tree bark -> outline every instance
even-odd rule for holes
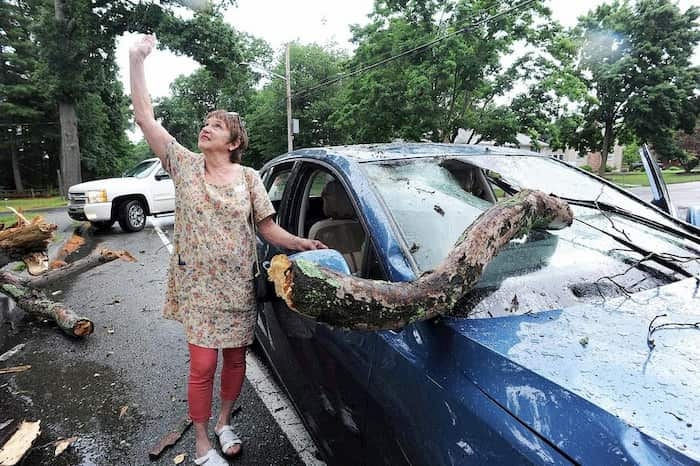
[[[24,285],[20,279],[7,272],[0,272],[0,291],[12,298],[21,309],[30,314],[41,319],[49,319],[55,321],[64,332],[75,337],[82,337],[91,334],[94,329],[94,324],[88,319],[80,316],[62,304],[49,299],[42,291]]]
[[[600,166],[598,169],[598,175],[602,177],[604,176],[607,163],[609,148],[610,143],[613,136],[613,126],[612,121],[606,121],[605,124],[603,144],[601,150],[601,157]]]
[[[36,217],[29,223],[20,220],[17,226],[10,229],[0,230],[0,268],[11,262],[22,260],[27,256],[33,253],[41,252],[45,252],[50,241],[57,226],[54,224],[49,224],[43,223],[42,217]]]
[[[19,159],[17,153],[17,148],[14,140],[11,145],[11,163],[14,181],[16,191],[19,195],[24,192],[23,181],[22,183],[21,173],[19,165]]]
[[[512,239],[523,235],[535,228],[560,229],[571,225],[573,215],[568,205],[564,201],[537,191],[524,190],[513,197],[500,202],[482,214],[462,235],[445,260],[433,271],[410,283],[399,283],[369,280],[339,273],[303,260],[292,262],[284,255],[275,256],[268,272],[269,280],[274,283],[277,296],[285,300],[289,308],[303,315],[335,327],[357,330],[373,330],[398,329],[414,322],[431,318],[451,311],[456,303],[470,291],[480,278],[484,268],[495,255]]]
[[[78,133],[78,123],[74,102],[59,102],[59,114],[61,130],[61,172],[63,184],[63,196],[67,198],[67,192],[69,187],[81,182],[81,170],[80,155]]]

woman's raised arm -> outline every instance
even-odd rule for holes
[[[167,145],[174,139],[160,124],[155,118],[151,101],[146,85],[144,66],[145,59],[153,49],[156,39],[154,35],[143,35],[131,47],[129,51],[131,95],[136,122],[141,129],[152,151],[164,162]]]

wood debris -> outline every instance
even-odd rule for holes
[[[175,429],[167,433],[149,452],[149,457],[151,460],[158,459],[162,454],[165,449],[174,445],[188,429],[193,424],[190,418],[183,418],[178,424]]]
[[[3,362],[7,360],[16,354],[20,351],[25,347],[24,343],[17,345],[11,349],[0,355],[0,362]]]
[[[40,421],[33,422],[23,421],[17,430],[8,441],[4,444],[0,450],[0,466],[16,466],[30,449],[35,441],[39,436],[41,432],[40,427]]]
[[[58,456],[66,450],[67,448],[78,440],[79,440],[79,437],[72,437],[67,439],[62,439],[55,442],[55,446],[54,457]]]
[[[33,366],[29,365],[20,365],[22,366],[18,366],[7,368],[0,368],[0,374],[6,374],[23,372],[28,370]]]

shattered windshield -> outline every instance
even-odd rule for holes
[[[469,316],[493,316],[560,308],[578,302],[625,295],[666,284],[684,278],[656,263],[647,261],[637,252],[628,249],[604,232],[628,236],[635,245],[657,253],[671,255],[691,273],[700,273],[698,244],[659,229],[646,227],[626,218],[602,212],[590,207],[572,206],[576,220],[571,227],[556,231],[534,230],[525,237],[512,240],[487,266],[478,284],[462,305]],[[537,189],[564,197],[604,201],[659,222],[670,223],[662,215],[596,180],[563,165],[550,162],[542,157],[477,156],[462,160],[440,158],[400,160],[362,164],[397,224],[420,273],[432,270],[447,256],[464,230],[499,197],[506,195],[487,179],[477,165],[520,189],[525,188]]]

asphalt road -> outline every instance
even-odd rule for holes
[[[193,464],[194,440],[193,428],[157,461],[150,461],[146,452],[165,434],[187,415],[186,391],[188,355],[181,324],[162,318],[160,311],[163,301],[168,253],[160,238],[150,226],[140,233],[124,234],[116,224],[109,233],[85,234],[87,242],[76,255],[84,255],[96,247],[128,250],[138,259],[136,263],[117,261],[100,266],[52,289],[57,299],[80,311],[95,323],[95,333],[81,341],[67,337],[52,324],[38,322],[6,309],[0,315],[0,354],[20,343],[27,343],[22,351],[0,365],[6,367],[29,364],[32,368],[24,373],[0,375],[0,424],[9,419],[41,420],[42,435],[35,445],[40,446],[61,438],[80,437],[76,445],[54,459],[52,447],[34,448],[21,465],[172,465],[176,454],[187,453],[187,464]],[[246,379],[233,422],[243,441],[243,454],[230,463],[236,465],[297,465],[320,462],[313,460],[313,445],[300,455],[273,417],[292,409],[285,405],[269,410],[250,382]],[[63,211],[45,213],[48,220],[59,225],[58,240],[67,239],[79,224],[70,221]],[[172,218],[159,220],[167,237],[172,233]],[[0,429],[0,445],[5,441],[6,434]],[[279,387],[263,389],[274,393]],[[257,379],[266,378],[257,371]]]

